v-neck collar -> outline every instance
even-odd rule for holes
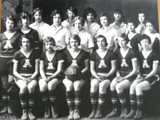
[[[80,49],[75,56],[72,55],[70,51],[70,49],[68,49],[68,51],[70,55],[73,59],[76,59],[79,55],[81,51]]]
[[[33,50],[30,51],[28,55],[21,49],[20,48],[21,53],[28,59],[32,53]]]
[[[49,58],[48,54],[49,56],[49,54],[46,50],[46,57],[49,62],[51,62],[53,59],[56,53],[56,52],[53,53],[50,59]]]

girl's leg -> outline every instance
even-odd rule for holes
[[[106,91],[110,84],[111,83],[110,80],[105,80],[101,82],[100,81],[99,87],[99,91],[98,104],[98,109],[96,113],[95,118],[97,119],[102,117],[102,108],[105,102],[106,95]]]
[[[124,118],[127,114],[128,110],[127,112],[126,102],[126,98],[124,92],[124,90],[130,87],[130,81],[128,80],[123,80],[123,81],[117,84],[116,89],[118,95],[122,108],[122,109],[121,113],[120,118]]]
[[[46,82],[42,79],[40,79],[39,82],[39,87],[42,99],[43,103],[44,101],[45,110],[44,117],[45,119],[50,117],[50,110],[48,96],[49,96],[48,93],[48,86]]]
[[[80,111],[81,97],[81,89],[83,86],[85,82],[83,81],[85,80],[76,80],[78,81],[74,81],[74,102],[75,106],[73,118],[75,119],[79,119],[80,117],[79,111]]]
[[[134,117],[134,116],[136,112],[136,91],[135,90],[136,86],[139,82],[137,80],[133,80],[135,81],[131,84],[130,89],[130,99],[131,109],[130,113],[125,117],[128,118],[129,118],[129,119]]]
[[[94,118],[96,113],[97,105],[98,97],[97,99],[98,94],[99,84],[99,80],[95,79],[91,79],[90,88],[90,98],[92,107],[92,111],[90,115],[89,116],[90,119]]]
[[[33,120],[36,119],[36,118],[33,113],[33,109],[35,102],[35,89],[37,85],[37,81],[36,80],[32,80],[29,84],[28,82],[28,99],[29,105],[29,109],[28,113],[29,119]]]
[[[136,115],[134,117],[135,119],[139,119],[142,118],[143,115],[142,114],[143,100],[143,92],[146,91],[150,90],[151,88],[151,86],[149,82],[148,81],[144,81],[136,85],[136,92],[137,104],[137,108]]]
[[[110,112],[107,116],[108,118],[116,116],[118,113],[117,106],[118,102],[116,90],[116,85],[118,84],[117,79],[118,78],[114,78],[112,82],[111,83],[110,87],[111,95],[111,100],[113,108],[113,111],[112,109],[111,114]]]
[[[28,118],[27,105],[28,99],[28,95],[27,91],[28,93],[27,89],[27,85],[24,81],[20,80],[19,79],[16,83],[17,85],[20,89],[19,93],[21,105],[22,107],[22,115],[21,119],[23,120],[27,120]]]
[[[74,89],[73,82],[67,79],[64,79],[63,82],[64,86],[65,84],[66,90],[66,96],[67,102],[69,109],[69,114],[68,118],[69,120],[73,119],[73,117],[74,111],[73,113],[74,109],[74,95],[73,91]]]
[[[57,97],[56,96],[56,90],[58,83],[59,85],[59,80],[55,78],[56,79],[53,79],[50,81],[48,83],[49,97],[51,105],[51,108],[52,118],[57,118],[58,116],[58,114],[56,108],[56,103],[55,102]]]

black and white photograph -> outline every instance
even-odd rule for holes
[[[1,0],[0,13],[1,17],[0,24],[0,111],[0,120],[91,120],[97,119],[102,120],[160,120],[160,0]]]

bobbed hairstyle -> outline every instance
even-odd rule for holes
[[[76,20],[80,20],[80,21],[83,27],[85,22],[85,21],[81,16],[77,16],[74,18],[74,22],[78,21]]]
[[[130,19],[127,20],[127,25],[129,23],[133,23],[133,24],[136,28],[137,25],[135,21],[136,20]]]
[[[78,43],[79,46],[81,44],[81,40],[79,36],[76,34],[72,34],[71,37],[71,39],[73,39],[77,41]]]
[[[8,18],[10,20],[13,21],[14,25],[14,28],[17,24],[17,20],[16,17],[12,15],[8,15],[8,17],[7,15],[5,20],[6,22]]]
[[[97,39],[102,38],[103,38],[105,42],[105,46],[107,46],[108,45],[106,37],[102,35],[98,35],[96,38],[96,43],[97,41]]]
[[[52,11],[51,15],[50,15],[53,20],[53,17],[57,14],[59,14],[61,16],[61,20],[63,20],[62,16],[63,18],[62,13],[60,10],[56,9]]]
[[[35,13],[38,12],[42,15],[43,13],[43,11],[39,8],[38,7],[34,9],[32,15],[34,16]]]
[[[150,44],[151,44],[151,40],[149,36],[144,34],[142,35],[141,36],[139,40],[140,44],[142,40],[147,39],[149,43]]]
[[[78,13],[78,12],[77,8],[70,6],[67,10],[66,14],[68,14],[68,11],[74,12],[73,13],[76,17]]]
[[[113,14],[118,14],[123,15],[121,10],[119,9],[114,9]]]
[[[97,18],[97,14],[95,10],[93,8],[89,7],[85,9],[83,14],[83,18],[86,19],[87,15],[90,13],[92,13],[94,17],[95,20]]]
[[[107,13],[103,13],[101,14],[100,14],[99,18],[99,22],[101,25],[100,20],[101,17],[106,17],[108,21],[108,25],[110,22],[110,18],[108,14]]]
[[[44,43],[45,44],[49,42],[52,42],[54,47],[55,45],[56,47],[55,39],[51,37],[45,37],[43,41]]]
[[[127,34],[124,33],[120,35],[120,38],[122,38],[126,41],[126,45],[129,41],[129,39],[127,35]]]
[[[29,19],[30,21],[31,16],[30,15],[27,11],[23,11],[20,16],[21,19]]]
[[[30,47],[33,48],[34,48],[34,42],[33,38],[27,35],[22,35],[19,40],[19,45],[22,46],[22,42],[23,38],[24,38],[28,39],[30,43]]]

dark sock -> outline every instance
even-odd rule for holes
[[[98,109],[101,110],[103,105],[104,105],[105,100],[106,96],[106,94],[99,94],[98,103]]]
[[[74,109],[74,103],[73,96],[74,98],[73,91],[66,91],[66,96],[67,102],[69,109],[69,111],[73,111]]]
[[[46,92],[41,92],[42,101],[44,102],[45,106],[47,106],[49,104],[48,99],[48,91],[44,91]]]
[[[117,95],[116,91],[111,91],[111,100],[113,107],[113,109],[116,109],[117,107],[118,100],[117,99]]]
[[[81,102],[81,96],[80,91],[76,91],[74,92],[74,96],[75,100],[74,98],[75,109],[79,110],[79,109]]]
[[[52,106],[55,107],[56,103],[55,104],[56,101],[56,97],[57,99],[56,94],[56,90],[49,90],[49,99]]]
[[[97,93],[90,93],[90,97],[92,108],[92,110],[96,110],[97,104],[97,100],[98,102],[97,97]]]
[[[143,95],[138,95],[137,98],[137,108],[138,110],[142,110],[143,102]]]
[[[28,97],[29,109],[30,110],[32,111],[35,103],[35,93],[31,93],[31,95],[29,92]]]
[[[28,95],[29,94],[25,93],[20,94],[22,93],[19,94],[20,98],[20,102],[23,110],[26,110],[27,108],[27,99]]]
[[[118,95],[122,108],[122,109],[126,108],[126,99],[124,93],[124,92],[120,93]]]
[[[130,94],[130,98],[131,110],[135,110],[136,108],[136,95],[134,94]]]

